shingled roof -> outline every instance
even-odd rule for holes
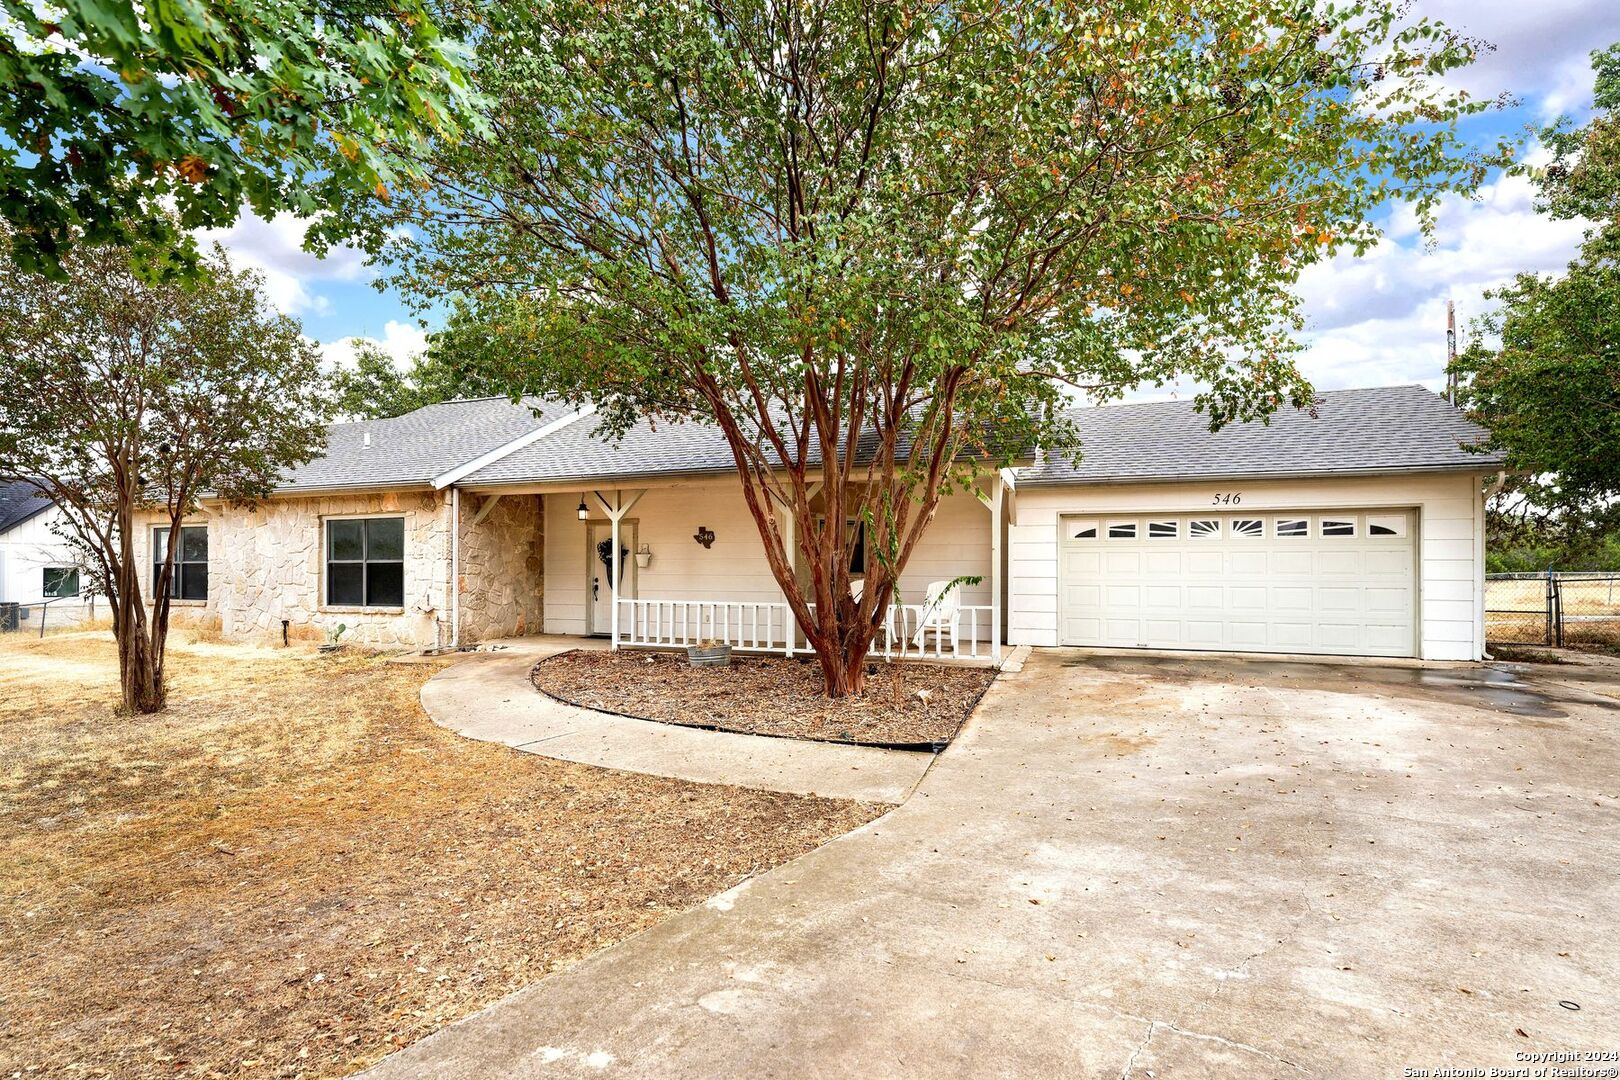
[[[573,411],[560,402],[531,397],[515,404],[505,397],[449,401],[428,406],[401,416],[332,425],[324,455],[291,472],[278,490],[287,493],[424,486],[438,476],[505,445]]]
[[[13,482],[0,482],[0,533],[4,533],[51,508],[53,504],[31,481],[22,480]]]
[[[1068,459],[1054,456],[1017,472],[1018,484],[1111,483],[1197,479],[1349,475],[1425,471],[1484,471],[1501,465],[1502,455],[1466,450],[1464,444],[1481,444],[1488,434],[1447,401],[1420,385],[1324,391],[1314,412],[1285,407],[1268,422],[1235,423],[1211,433],[1207,416],[1196,411],[1191,401],[1124,404],[1076,410],[1071,414],[1080,431],[1082,459],[1077,467]]]
[[[1160,480],[1340,475],[1443,470],[1486,470],[1500,465],[1500,455],[1469,452],[1462,445],[1482,442],[1486,433],[1447,402],[1419,385],[1324,392],[1315,413],[1287,408],[1265,422],[1233,424],[1214,434],[1190,401],[1114,405],[1074,411],[1084,454],[1078,467],[1055,455],[1017,471],[1019,484],[1139,482]],[[334,425],[325,455],[290,474],[284,493],[423,486],[492,454],[494,459],[456,478],[458,484],[476,486],[604,480],[730,472],[736,466],[721,430],[708,424],[641,421],[616,440],[600,434],[598,420],[588,415],[566,422],[574,410],[554,400],[488,398],[436,404],[397,418]]]

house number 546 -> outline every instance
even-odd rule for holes
[[[1214,494],[1213,505],[1230,505],[1235,506],[1241,504],[1241,493],[1230,492],[1224,493],[1217,493]]]

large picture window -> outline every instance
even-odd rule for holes
[[[401,516],[351,519],[329,519],[326,523],[326,582],[327,604],[332,606],[403,607],[403,578],[404,520]]]
[[[188,600],[206,600],[208,595],[208,528],[204,526],[183,526],[168,591],[169,598]],[[155,597],[167,551],[170,531],[169,527],[160,527],[153,530],[152,558],[153,562],[152,590]]]

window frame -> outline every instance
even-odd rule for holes
[[[204,603],[209,599],[211,548],[208,523],[187,524],[183,522],[179,526],[181,534],[169,583],[168,597],[171,602]],[[155,600],[167,544],[166,534],[170,531],[170,525],[153,525],[151,532],[151,562],[152,568],[151,589]],[[187,576],[186,566],[202,567],[202,589],[200,597],[184,595]],[[200,531],[203,537],[204,555],[202,559],[185,559],[186,535],[188,531],[194,533]]]
[[[1279,539],[1298,539],[1310,537],[1311,518],[1276,517],[1273,521],[1273,537]],[[1299,529],[1284,532],[1282,527],[1286,525],[1298,525]]]
[[[1233,517],[1227,531],[1230,539],[1263,539],[1265,535],[1265,519],[1256,517]],[[1240,529],[1239,524],[1252,524],[1253,528],[1245,529]]]
[[[76,597],[81,596],[80,571],[78,567],[47,566],[42,567],[41,592],[42,599],[59,599]],[[51,591],[47,585],[48,576],[53,574],[71,575],[72,591],[68,592],[56,591]]]
[[[1220,540],[1223,536],[1222,519],[1218,517],[1196,518],[1188,519],[1187,539],[1192,540]],[[1197,531],[1200,525],[1213,527],[1207,531]]]
[[[1106,523],[1104,538],[1109,540],[1140,539],[1137,520],[1115,520]],[[1128,530],[1116,533],[1115,529],[1122,530]]]
[[[1145,539],[1155,539],[1162,540],[1166,539],[1177,540],[1181,539],[1181,524],[1178,518],[1170,519],[1148,519]],[[1155,533],[1155,529],[1162,530]]]
[[[321,601],[324,610],[341,610],[399,612],[404,610],[406,593],[405,576],[407,533],[407,514],[398,512],[384,512],[368,514],[342,514],[321,518],[322,570]],[[398,521],[400,525],[400,555],[398,559],[369,557],[369,522],[386,520]],[[370,601],[371,587],[370,566],[375,565],[398,565],[400,569],[400,594],[398,603],[374,603]],[[361,522],[361,559],[333,559],[331,525],[338,522]],[[332,598],[333,576],[330,569],[335,564],[361,567],[360,603],[337,601]]]
[[[1317,535],[1321,538],[1357,538],[1360,534],[1357,518],[1353,515],[1342,517],[1331,517],[1324,515],[1318,519]]]

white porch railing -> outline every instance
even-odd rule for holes
[[[683,647],[704,642],[728,644],[740,652],[780,652],[789,657],[810,648],[787,603],[666,600],[620,598],[617,647]],[[934,619],[924,624],[925,604],[893,605],[868,654],[889,659],[919,658],[985,660],[993,658],[991,606],[959,606],[953,619]]]
[[[619,603],[619,635],[615,644],[620,646],[679,647],[708,642],[728,644],[739,651],[758,652],[782,651],[790,657],[794,651],[794,634],[788,632],[793,620],[787,603],[653,600],[620,598]]]

